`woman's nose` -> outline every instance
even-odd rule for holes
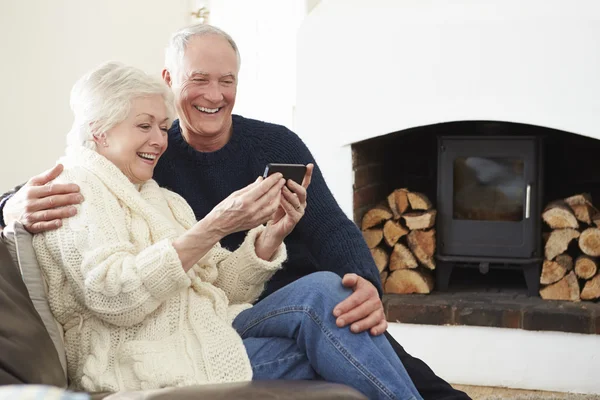
[[[165,133],[160,127],[156,126],[153,128],[152,133],[150,140],[150,144],[152,145],[156,145],[162,147],[166,145],[168,139],[166,134]]]

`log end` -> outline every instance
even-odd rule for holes
[[[413,210],[429,210],[432,208],[432,204],[428,197],[425,194],[417,192],[408,192],[407,194],[410,205]]]
[[[561,206],[557,205],[547,209],[543,212],[542,217],[548,226],[553,229],[578,229],[579,225],[577,219],[573,213],[571,209],[566,206]]]
[[[411,251],[407,247],[400,243],[397,243],[394,248],[390,257],[389,269],[392,271],[409,268],[416,268],[418,265],[417,261]]]
[[[545,245],[545,258],[548,260],[553,260],[557,256],[565,252],[573,239],[577,238],[581,235],[577,230],[573,229],[556,229],[551,232],[549,237]]]
[[[380,247],[376,247],[370,250],[375,263],[380,273],[385,270],[385,269],[388,265],[390,256],[389,256],[388,252],[383,249]]]
[[[369,249],[372,249],[378,246],[381,242],[383,238],[383,230],[381,229],[374,228],[370,228],[363,231],[362,232],[364,238],[367,245]]]
[[[594,257],[600,256],[600,228],[588,228],[582,232],[579,238],[579,247],[586,255]]]
[[[540,289],[540,296],[545,300],[551,300],[580,301],[580,291],[578,282],[574,272],[572,271],[557,282]]]
[[[391,219],[393,215],[391,211],[386,207],[378,206],[373,208],[366,212],[362,219],[361,228],[363,231],[376,226],[387,220]]]
[[[398,270],[391,273],[386,282],[385,287],[385,293],[406,294],[411,294],[415,293],[420,294],[429,294],[433,289],[433,279],[430,273],[426,271],[416,270],[409,270],[406,269],[402,270]]]

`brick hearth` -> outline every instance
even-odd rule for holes
[[[386,294],[383,299],[387,320],[393,322],[433,325],[462,325],[507,328],[541,331],[556,331],[589,334],[600,334],[600,303],[578,303],[542,300],[538,297],[529,297],[522,291],[494,291],[480,292],[434,292],[428,295],[402,295]]]

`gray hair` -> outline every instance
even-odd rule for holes
[[[67,146],[83,146],[96,151],[96,144],[93,139],[93,134],[106,132],[126,119],[130,112],[132,101],[137,98],[153,95],[161,95],[165,103],[169,119],[172,123],[175,114],[173,100],[173,95],[170,89],[160,78],[151,76],[139,69],[116,62],[107,62],[88,72],[76,82],[72,89],[70,103],[74,116],[74,121],[72,127],[67,136]]]
[[[172,77],[180,72],[181,64],[182,64],[185,51],[190,40],[194,37],[212,35],[217,35],[227,40],[236,54],[239,69],[241,62],[241,57],[237,45],[231,36],[222,30],[214,26],[206,24],[195,24],[183,28],[175,32],[171,38],[165,52],[165,68],[171,73]]]

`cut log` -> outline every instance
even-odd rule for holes
[[[401,243],[397,243],[394,247],[390,257],[389,267],[390,271],[394,271],[399,269],[416,268],[418,265],[417,261],[409,249]]]
[[[421,264],[431,270],[435,269],[436,266],[434,257],[436,245],[435,229],[425,231],[421,230],[412,231],[408,234],[407,241],[410,249]]]
[[[407,209],[409,204],[407,194],[409,190],[402,188],[401,189],[397,189],[392,192],[387,198],[389,206],[393,214],[393,219],[398,220],[401,216]]]
[[[371,253],[379,272],[381,273],[388,266],[389,260],[389,253],[380,247],[376,247],[372,249],[371,248]]]
[[[579,247],[586,255],[595,257],[600,256],[600,228],[588,228],[582,232],[579,238]]]
[[[394,220],[398,220],[400,218],[401,214],[398,210],[398,209],[396,205],[396,201],[395,192],[393,192],[387,196],[387,200],[388,204],[389,207],[392,212],[392,217]]]
[[[430,293],[433,288],[433,279],[430,272],[423,270],[400,269],[391,273],[386,281],[385,288],[385,293],[404,294],[416,293],[425,294]]]
[[[386,269],[380,273],[380,280],[383,288],[384,286],[385,288],[385,283],[389,275],[389,271]]]
[[[567,229],[565,228],[577,229],[579,225],[575,216],[571,208],[565,203],[561,201],[557,201],[549,204],[542,214],[542,218],[548,225],[551,229]]]
[[[408,200],[412,209],[415,210],[422,210],[426,211],[432,209],[432,204],[426,195],[422,193],[416,192],[408,192],[407,197],[408,195]]]
[[[579,284],[574,272],[570,271],[567,275],[557,282],[540,289],[540,296],[545,300],[559,300],[580,301],[580,291]]]
[[[600,228],[600,214],[596,214],[592,219],[592,221],[595,226]]]
[[[587,204],[577,204],[571,206],[577,220],[582,222],[588,225],[592,225],[594,216],[599,213],[597,209],[591,205]]]
[[[398,241],[401,237],[409,233],[409,230],[405,228],[398,222],[392,220],[388,220],[385,224],[383,230],[383,236],[387,245],[393,247]]]
[[[392,218],[392,213],[387,207],[381,206],[376,206],[368,211],[363,217],[361,227],[363,231],[367,229],[371,228],[383,222]]]
[[[548,260],[544,260],[543,264],[542,271],[540,278],[540,283],[544,285],[552,284],[559,281],[561,279],[566,275],[567,271],[563,265],[556,261]]]
[[[558,229],[553,231],[552,231],[545,245],[545,258],[548,260],[553,260],[557,256],[562,253],[566,251],[568,247],[570,242],[574,239],[580,236],[579,232],[573,229]]]
[[[409,207],[408,196],[409,191],[406,189],[400,189],[396,191],[395,192],[396,202],[396,206],[400,214],[403,214],[408,208]]]
[[[555,261],[562,265],[566,270],[566,272],[573,270],[573,259],[570,255],[566,254],[561,254],[556,257],[554,261]]]
[[[575,272],[578,277],[584,279],[589,279],[596,275],[597,271],[597,265],[596,261],[592,258],[588,256],[580,256],[576,259],[575,266]]]
[[[430,210],[426,212],[416,213],[405,213],[402,217],[405,221],[407,227],[411,230],[428,229],[434,226],[435,224],[436,210]]]
[[[383,229],[372,228],[371,229],[367,229],[362,232],[364,238],[366,243],[370,250],[374,248],[380,244],[383,238]]]
[[[592,199],[590,194],[588,193],[581,193],[564,199],[564,202],[570,206],[587,204],[592,205]]]
[[[578,220],[587,224],[590,225],[593,223],[594,216],[598,215],[598,210],[593,206],[591,194],[587,193],[583,193],[568,197],[563,201],[570,206]]]
[[[591,300],[596,299],[600,297],[600,275],[596,275],[590,280],[586,282],[584,287],[581,293],[581,299],[586,300]]]

